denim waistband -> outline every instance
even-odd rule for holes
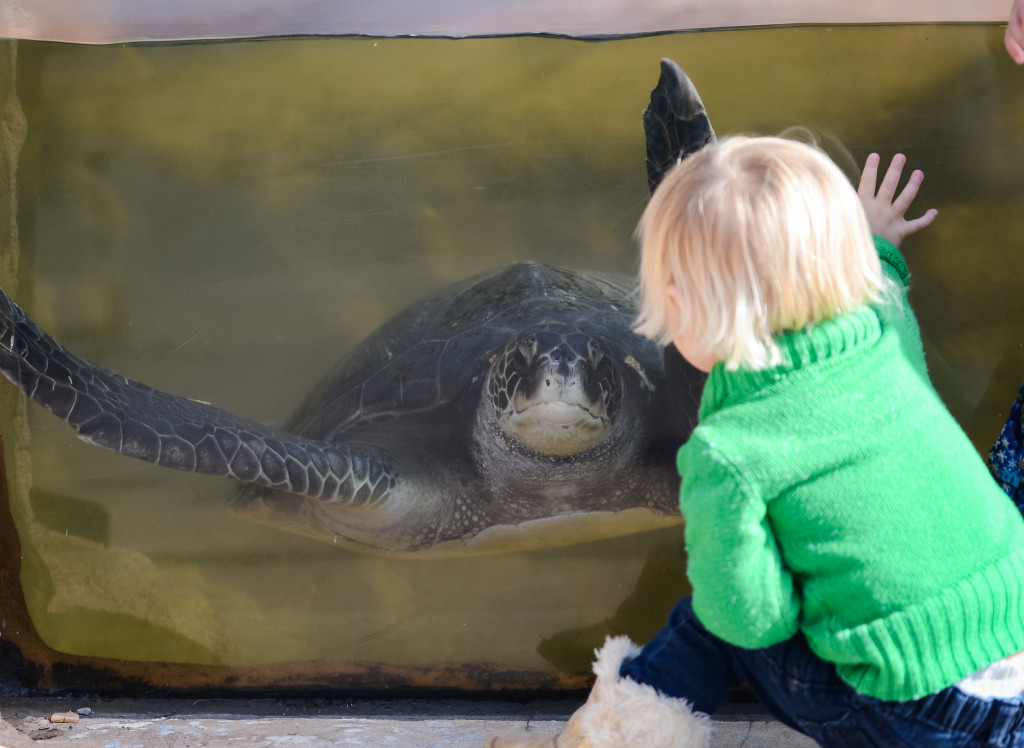
[[[920,700],[900,703],[892,702],[875,702],[879,709],[906,718],[918,719],[967,736],[987,736],[989,744],[1002,744],[999,740],[1000,736],[1015,734],[1024,734],[1024,698],[1020,695],[1009,698],[983,698],[964,693],[954,686]]]

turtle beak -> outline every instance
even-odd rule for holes
[[[611,432],[614,412],[609,412],[609,406],[614,404],[614,395],[607,389],[616,385],[617,375],[605,371],[610,365],[610,359],[587,336],[542,332],[525,336],[506,348],[500,377],[493,375],[490,394],[501,428],[521,444],[539,453],[567,456],[580,453],[601,443]]]
[[[562,403],[584,409],[594,418],[604,417],[604,408],[600,398],[595,400],[589,396],[585,384],[588,379],[587,363],[567,343],[561,343],[549,351],[539,356],[533,378],[534,386],[531,391],[522,387],[517,390],[513,405],[516,411],[521,412],[538,404],[553,403]]]
[[[550,366],[556,376],[565,379],[570,379],[579,361],[579,358],[567,343],[561,343],[548,353],[547,357]]]

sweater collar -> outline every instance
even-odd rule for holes
[[[727,370],[722,362],[715,364],[708,377],[700,404],[699,420],[723,407],[728,400],[736,399],[777,383],[789,375],[824,361],[836,358],[844,353],[876,342],[882,336],[881,322],[877,312],[872,306],[866,305],[852,311],[800,330],[783,332],[775,337],[781,353],[781,363],[774,367],[758,370],[745,369]]]

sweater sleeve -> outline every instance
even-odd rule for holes
[[[906,356],[925,379],[930,382],[918,322],[910,306],[908,298],[910,275],[906,262],[896,247],[886,240],[876,236],[874,242],[885,276],[895,284],[899,291],[898,298],[893,298],[883,301],[879,308],[883,320],[898,330],[901,346]]]
[[[909,287],[910,279],[910,273],[905,261],[898,249],[887,240],[881,237],[874,236],[874,244],[883,268],[884,273],[904,290]]]
[[[749,648],[760,648],[781,642],[793,636],[798,629],[800,605],[791,574],[784,566],[767,513],[767,504],[744,485],[737,470],[708,447],[692,438],[679,453],[679,465],[683,478],[681,508],[684,515],[689,577],[693,588],[693,607],[698,618],[709,631],[733,645]]]

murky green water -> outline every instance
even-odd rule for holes
[[[788,28],[682,34],[596,43],[536,38],[470,40],[336,39],[113,47],[17,42],[17,89],[29,130],[18,162],[19,304],[68,347],[127,376],[272,424],[280,424],[321,376],[356,342],[411,300],[450,282],[517,259],[632,273],[637,263],[631,233],[647,198],[640,117],[664,55],[679,61],[699,87],[719,135],[807,126],[846,147],[858,163],[870,151],[905,151],[927,175],[918,206],[940,208],[939,224],[904,247],[916,281],[913,293],[939,388],[980,449],[992,442],[1024,374],[1021,213],[1024,202],[1024,74],[1006,60],[996,27]],[[655,630],[675,598],[686,590],[680,528],[569,548],[463,560],[399,561],[353,553],[238,520],[221,507],[230,483],[163,470],[88,447],[47,413],[31,406],[31,505],[20,516],[25,556],[24,584],[34,621],[47,643],[70,653],[129,659],[254,665],[301,660],[375,661],[401,665],[474,661],[547,670],[581,666],[607,618],[641,640]]]

